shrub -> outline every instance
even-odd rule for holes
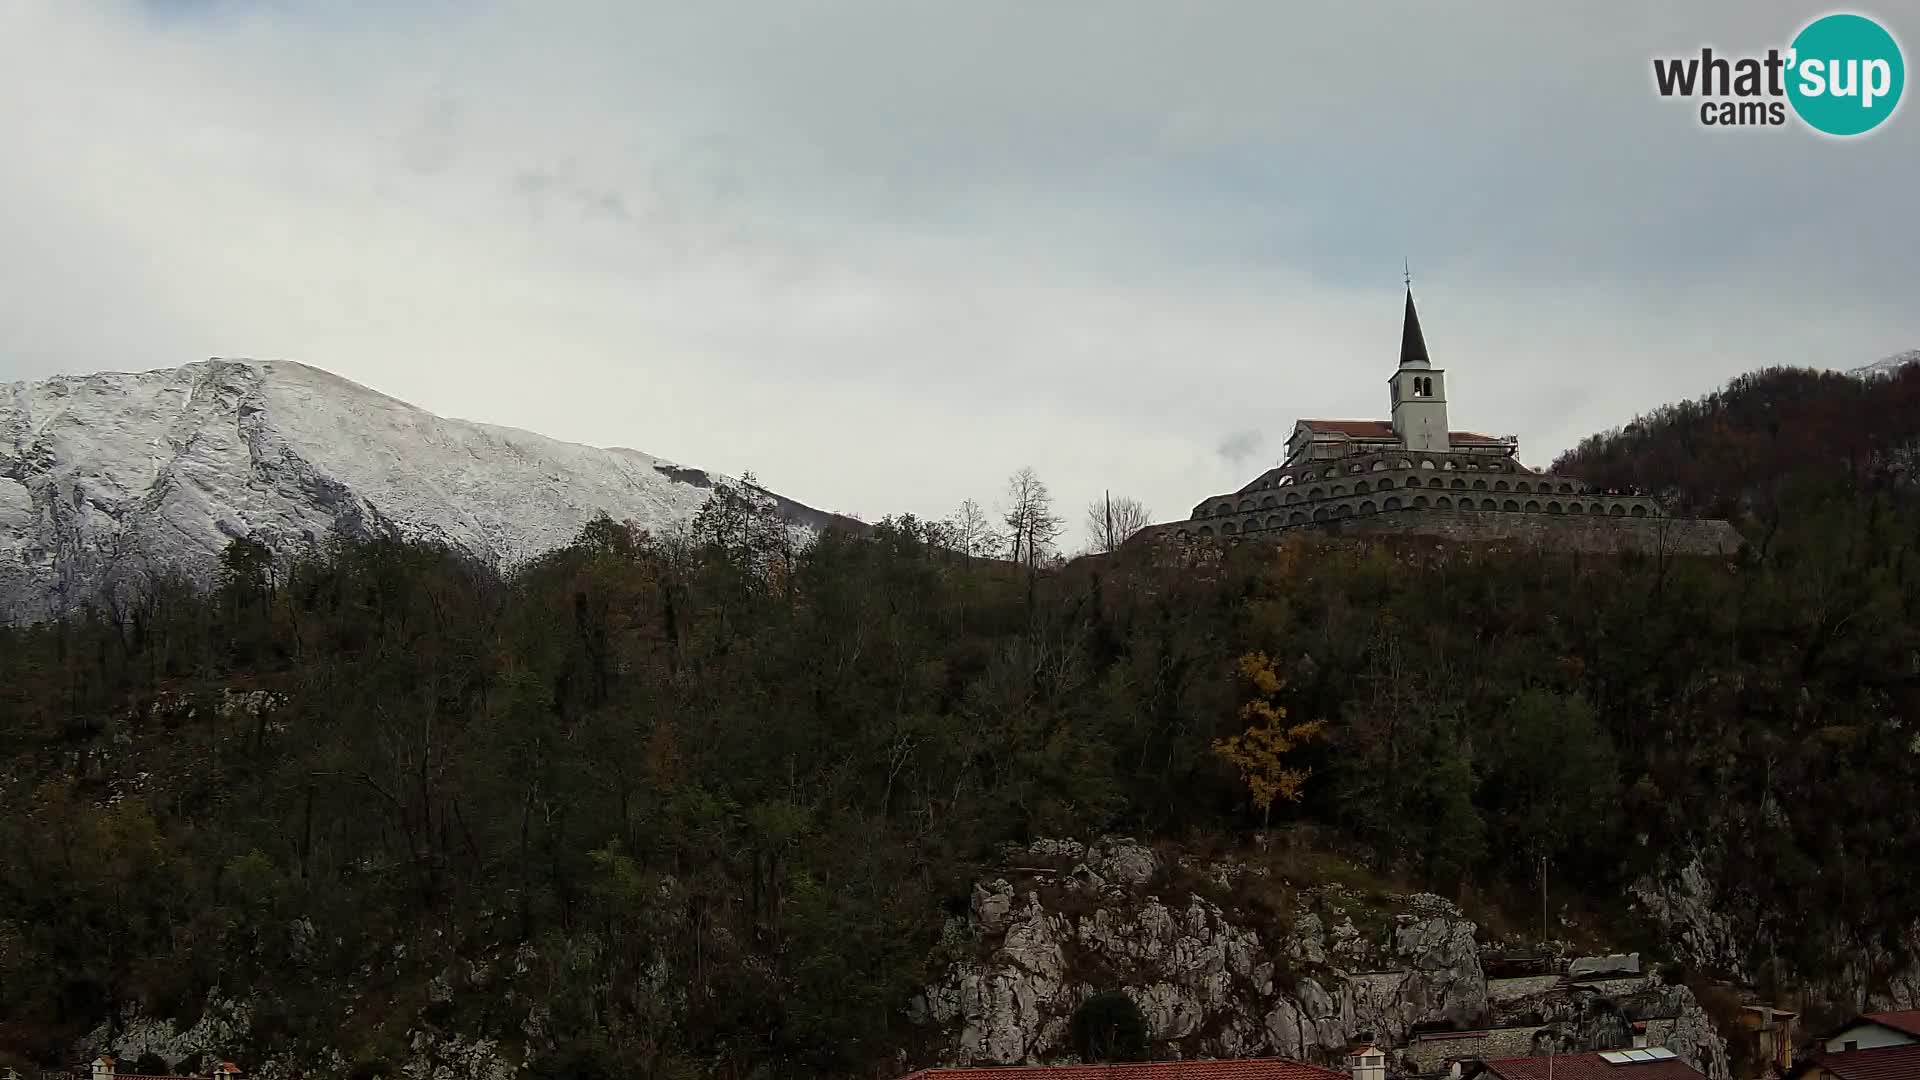
[[[1124,994],[1113,990],[1092,995],[1076,1011],[1072,1020],[1072,1035],[1077,1054],[1087,1064],[1136,1061],[1144,1060],[1148,1033],[1146,1020],[1136,1004]]]

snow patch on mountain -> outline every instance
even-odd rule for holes
[[[1850,370],[1848,374],[1860,377],[1867,377],[1890,374],[1908,365],[1920,363],[1920,348],[1895,354],[1872,364]]]
[[[290,556],[333,537],[389,537],[440,543],[508,567],[568,542],[597,511],[659,531],[690,520],[722,477],[629,449],[585,447],[510,428],[443,418],[319,369],[293,362],[216,359],[167,370],[58,377],[41,382],[0,384],[0,621],[39,618],[71,609],[117,584],[169,569],[204,579],[231,538],[249,535]],[[806,526],[822,526],[831,516],[781,498],[782,508]]]

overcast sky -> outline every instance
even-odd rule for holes
[[[1780,47],[1824,5],[1775,2],[1553,4],[1234,0],[701,0],[689,2],[226,0],[0,0],[0,382],[103,369],[148,370],[215,356],[300,359],[438,412],[760,477],[783,494],[871,519],[895,511],[941,516],[968,495],[993,506],[1009,471],[1032,464],[1074,515],[1104,488],[1141,497],[1164,520],[1276,461],[1294,417],[1384,417],[1400,331],[1402,257],[1410,257],[1428,343],[1448,377],[1454,427],[1520,436],[1523,460],[1541,466],[1582,437],[1765,364],[1853,367],[1920,344],[1920,121],[1912,103],[1866,139],[1826,140],[1800,127],[1716,131],[1651,89],[1653,56]],[[1877,13],[1915,56],[1920,17],[1890,2]]]

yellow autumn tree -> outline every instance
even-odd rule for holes
[[[1270,819],[1271,807],[1276,800],[1298,802],[1311,770],[1288,765],[1288,757],[1298,746],[1322,737],[1324,722],[1317,720],[1288,724],[1286,709],[1276,702],[1285,682],[1266,653],[1258,652],[1243,655],[1236,664],[1237,674],[1251,685],[1253,696],[1239,709],[1239,717],[1249,725],[1240,734],[1215,740],[1211,746],[1217,756],[1237,769],[1254,802],[1263,811],[1263,829]]]

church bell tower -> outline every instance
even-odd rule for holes
[[[1411,451],[1446,451],[1450,448],[1444,384],[1444,371],[1431,365],[1409,285],[1406,297],[1401,354],[1398,368],[1390,380],[1392,400],[1392,427],[1402,446]]]

